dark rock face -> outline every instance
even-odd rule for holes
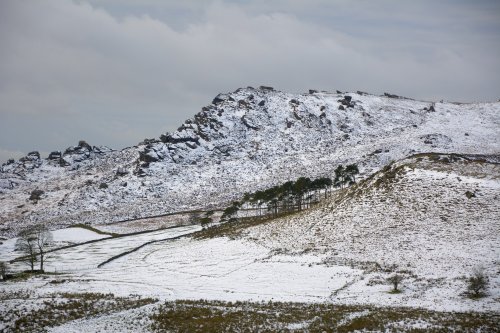
[[[356,102],[352,101],[352,96],[345,95],[343,99],[338,100],[339,104],[340,102],[341,104],[339,107],[340,111],[345,109],[344,106],[347,108],[354,108]],[[342,107],[341,109],[340,107],[341,105]]]
[[[62,153],[59,151],[54,151],[50,153],[48,157],[49,160],[57,160],[61,158],[62,158]]]
[[[92,151],[92,147],[85,141],[84,140],[80,140],[78,144],[78,148],[79,147],[83,149],[85,149],[89,151]]]
[[[159,140],[154,138],[150,139],[146,138],[141,142],[140,141],[139,145],[145,145],[154,143],[159,142]]]
[[[393,94],[389,94],[391,93],[384,92],[384,96],[390,98],[394,98],[398,99],[396,98],[401,98],[400,96]]]
[[[147,148],[143,151],[139,152],[139,159],[140,161],[148,163],[155,162],[159,161],[160,159],[154,150],[152,150]]]
[[[169,133],[165,134],[163,134],[160,136],[160,140],[164,143],[169,143],[173,144],[190,142],[195,143],[198,145],[199,143],[199,139],[195,137],[196,138],[188,137],[174,137]]]
[[[269,86],[260,86],[259,89],[265,91],[274,91],[274,88]]]
[[[216,105],[220,103],[224,102],[224,100],[221,94],[217,95],[212,101],[212,104]]]
[[[259,102],[258,105],[260,106],[264,106],[265,105],[265,101],[263,100]]]
[[[318,91],[313,89],[309,89],[309,94],[319,93],[318,92]]]
[[[291,99],[290,101],[290,105],[291,104],[299,105],[300,104],[298,100],[294,99]]]

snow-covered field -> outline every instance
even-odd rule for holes
[[[500,275],[499,269],[500,247],[500,205],[500,164],[462,160],[451,162],[438,155],[424,156],[410,158],[394,164],[382,172],[346,190],[338,192],[330,199],[309,210],[244,230],[234,240],[223,237],[199,240],[181,236],[199,230],[199,226],[178,227],[139,235],[108,239],[55,252],[47,264],[47,271],[72,272],[61,277],[66,283],[50,284],[38,278],[1,287],[8,289],[36,288],[37,293],[68,292],[109,292],[123,296],[131,294],[154,297],[164,300],[190,299],[328,302],[343,304],[366,304],[416,307],[444,311],[500,311]],[[476,300],[465,297],[466,280],[475,266],[483,266],[490,282],[488,297]],[[392,295],[385,279],[396,271],[403,276],[402,293]],[[154,240],[158,241],[97,268],[99,264],[112,257]],[[57,235],[74,238],[76,233],[58,230]],[[473,193],[474,197],[467,197],[466,191]]]

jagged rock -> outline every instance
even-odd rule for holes
[[[143,145],[152,144],[158,142],[159,142],[159,140],[154,138],[150,139],[146,138],[141,142],[140,141],[139,145]]]
[[[38,160],[40,159],[40,155],[38,151],[31,151],[33,152],[29,152],[25,157],[20,158],[19,162],[25,162]]]
[[[259,89],[265,91],[274,91],[274,88],[269,86],[260,86]]]
[[[176,144],[179,143],[192,142],[198,144],[199,144],[199,139],[195,137],[175,137],[171,135],[173,134],[167,133],[165,134],[160,136],[160,140],[164,143]]]
[[[129,173],[128,172],[124,167],[118,167],[118,169],[116,171],[116,175],[119,176],[123,176]]]
[[[343,92],[339,90],[336,90],[336,93],[339,94],[343,94]]]
[[[346,102],[351,102],[352,98],[352,96],[346,95],[344,96],[344,100],[348,101]]]
[[[79,147],[86,149],[90,151],[92,151],[92,147],[84,140],[80,140],[78,144]]]
[[[156,162],[160,160],[159,156],[158,156],[154,150],[145,149],[147,150],[139,152],[139,160],[145,162],[149,163],[152,162]]]
[[[224,99],[222,98],[223,96],[224,95],[220,94],[218,95],[212,100],[212,104],[216,105],[220,103],[224,102]]]
[[[429,112],[435,112],[435,110],[434,105],[431,105],[428,109]]]
[[[15,160],[13,159],[8,159],[6,163],[6,165],[14,164],[15,162]]]
[[[263,100],[259,102],[258,105],[260,106],[264,106],[265,105],[265,101]]]
[[[309,89],[309,94],[313,94],[318,93],[318,91],[313,89]]]
[[[393,94],[389,94],[391,93],[384,92],[384,96],[390,98],[397,98],[395,99],[401,98],[400,96]]]
[[[246,115],[245,115],[241,117],[241,120],[244,125],[248,128],[254,130],[259,130],[259,128],[255,126],[251,125],[247,119]]]
[[[244,100],[239,100],[238,103],[238,107],[243,108],[248,108],[249,106],[248,102]]]
[[[61,158],[62,157],[62,153],[59,151],[54,151],[50,153],[48,157],[49,160],[57,160]]]

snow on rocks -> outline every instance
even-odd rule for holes
[[[64,166],[56,159],[38,159],[33,155],[27,160],[3,165],[0,174],[0,213],[1,235],[14,236],[21,226],[44,223],[56,228],[82,222],[102,223],[192,209],[221,207],[242,195],[243,191],[254,191],[303,176],[312,177],[331,176],[335,167],[340,164],[359,163],[362,173],[369,174],[390,162],[418,152],[498,153],[500,114],[500,103],[480,103],[470,104],[434,103],[434,112],[429,112],[429,102],[360,93],[338,93],[316,92],[312,94],[291,94],[264,87],[257,89],[248,87],[218,96],[213,103],[182,124],[176,132],[163,134],[159,140],[147,140],[136,146],[117,151],[91,146],[83,142],[63,153]],[[46,197],[35,204],[25,201],[36,187],[46,192]],[[350,106],[344,110],[337,110],[343,101]],[[33,162],[37,167],[23,167]]]

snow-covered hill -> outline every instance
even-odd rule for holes
[[[357,162],[365,175],[381,168],[391,161],[419,152],[431,151],[492,154],[500,152],[500,103],[457,104],[453,103],[433,103],[389,96],[376,96],[363,93],[332,93],[311,91],[307,94],[293,94],[276,91],[267,87],[256,89],[248,87],[231,93],[218,95],[211,104],[181,125],[178,130],[119,151],[93,146],[83,142],[60,153],[54,151],[48,159],[42,159],[36,151],[18,161],[11,161],[1,167],[0,178],[0,234],[11,235],[24,225],[34,223],[44,223],[61,226],[79,222],[102,223],[197,208],[221,207],[244,192],[263,188],[302,176],[331,176],[336,165]]]
[[[420,154],[411,158],[393,163],[371,177],[345,190],[337,192],[329,199],[312,209],[245,230],[243,234],[245,238],[278,253],[290,255],[312,254],[319,257],[324,256],[323,264],[330,267],[345,266],[362,270],[361,276],[356,277],[335,295],[335,301],[343,303],[375,303],[460,310],[485,309],[499,311],[500,291],[500,156],[485,158],[432,154]],[[475,267],[482,267],[490,282],[489,296],[481,301],[472,301],[463,296],[466,286],[466,277],[471,275]],[[404,278],[405,293],[397,297],[381,292],[387,287],[385,279],[398,271]]]

